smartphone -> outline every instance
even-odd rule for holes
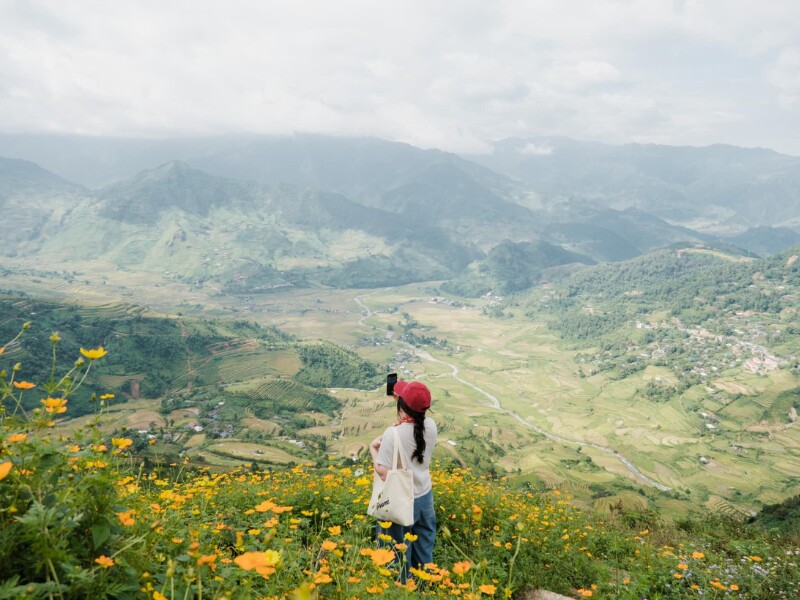
[[[391,373],[387,375],[386,392],[386,396],[391,396],[393,393],[394,386],[397,381],[397,373]]]

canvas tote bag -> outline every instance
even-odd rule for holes
[[[408,527],[414,523],[414,515],[413,474],[408,468],[405,453],[402,448],[397,428],[393,428],[394,440],[394,450],[391,468],[383,481],[375,472],[372,497],[367,512],[381,521],[388,521]],[[400,460],[400,468],[397,468],[398,456]]]

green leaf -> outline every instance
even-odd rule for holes
[[[93,526],[91,529],[94,548],[97,549],[108,540],[111,534],[111,529],[107,523],[104,523]]]

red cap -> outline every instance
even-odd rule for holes
[[[393,393],[401,398],[409,408],[417,412],[423,412],[431,406],[431,393],[425,384],[415,381],[410,382],[404,381],[397,381],[394,386]]]

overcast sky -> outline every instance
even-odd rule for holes
[[[315,1],[103,0],[0,0],[0,132],[65,132],[98,135],[153,136],[247,132],[275,133],[312,132],[342,135],[369,135],[463,153],[487,151],[489,141],[514,136],[563,135],[586,140],[698,145],[717,143],[767,147],[800,156],[800,0],[535,0]]]

